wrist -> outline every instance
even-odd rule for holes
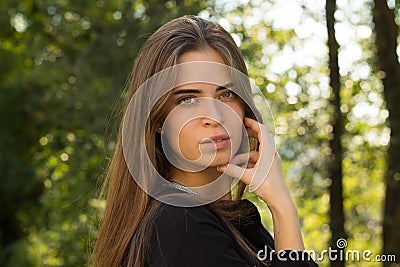
[[[267,203],[269,209],[270,209],[272,216],[278,217],[285,217],[298,218],[298,215],[297,208],[293,201],[290,199],[289,201],[276,203],[274,204],[269,204]]]
[[[271,208],[274,230],[274,240],[276,251],[285,250],[295,250],[300,251],[305,249],[301,234],[297,209],[294,204],[288,205],[285,210],[282,205],[278,208],[275,207]]]

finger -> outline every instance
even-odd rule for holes
[[[271,151],[275,151],[276,149],[275,138],[273,134],[271,134],[265,126],[266,125],[264,125],[253,120],[253,122],[257,123],[258,125],[259,126],[255,126],[254,123],[252,129],[250,130],[254,132],[253,128],[258,127],[255,129],[260,129],[257,133],[257,139],[259,143],[259,151],[263,151],[264,150],[263,148],[265,145],[265,148]]]
[[[217,169],[218,171],[222,172],[227,175],[233,178],[239,179],[246,184],[250,184],[251,180],[251,177],[249,180],[246,175],[243,175],[246,173],[246,169],[243,168],[236,165],[231,164],[227,164],[227,165],[218,166]]]
[[[262,124],[253,119],[246,117],[245,116],[244,122],[245,126],[247,126],[246,130],[250,137],[252,137],[258,139],[261,147],[262,145],[262,141],[264,133],[268,132],[265,126]]]
[[[258,136],[257,132],[256,132],[250,128],[246,128],[246,130],[248,137],[252,137],[257,139],[258,137]]]
[[[246,118],[245,116],[244,121],[245,126],[249,127],[249,129],[250,129],[257,133],[260,131],[260,125],[262,125],[262,124],[255,120],[247,117]]]
[[[257,151],[250,151],[250,152],[237,155],[231,159],[229,163],[231,164],[238,165],[248,164],[250,163],[254,164],[258,161],[259,157],[259,152]]]
[[[260,141],[260,149],[261,151],[263,146],[270,151],[275,153],[276,149],[275,138],[272,134],[267,131],[266,131],[262,133],[262,141]]]
[[[255,163],[251,163],[249,162],[246,167],[248,169],[253,168],[257,165]]]
[[[252,177],[251,184],[249,188],[251,192],[256,191],[264,182],[270,176],[270,172],[273,167],[274,163],[278,161],[279,159],[279,155],[277,151],[275,150],[266,150],[268,151],[264,151],[264,155],[262,152],[261,155],[260,162],[262,162],[262,164],[258,164],[255,168],[257,170],[254,177]]]

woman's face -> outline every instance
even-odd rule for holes
[[[220,85],[202,82],[193,82],[184,84],[177,87],[172,90],[172,99],[169,110],[169,114],[164,123],[162,132],[168,140],[168,144],[173,154],[178,155],[178,160],[186,159],[203,169],[207,167],[214,167],[219,165],[226,164],[237,151],[242,141],[242,131],[244,115],[244,105],[242,99],[228,88],[235,86],[229,78],[224,79],[224,84]],[[199,61],[204,61],[225,64],[221,56],[214,50],[210,48],[206,50],[186,52],[178,60],[178,64]],[[191,171],[199,170],[195,168]],[[181,166],[188,166],[184,164]]]

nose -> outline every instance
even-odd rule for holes
[[[203,115],[201,119],[202,121],[202,125],[206,127],[214,127],[221,126],[223,125],[225,121],[224,119],[224,115],[222,111],[222,107],[218,106],[220,105],[224,105],[222,103],[218,103],[217,100],[211,100],[207,101],[207,105],[204,106],[204,110]]]

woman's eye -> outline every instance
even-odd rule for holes
[[[230,90],[228,90],[224,91],[222,94],[221,92],[220,98],[227,99],[231,99],[235,97],[236,95],[235,93]]]
[[[178,104],[186,104],[184,105],[194,104],[196,101],[195,97],[191,96],[185,96],[187,97],[183,97],[179,99],[178,100]]]

